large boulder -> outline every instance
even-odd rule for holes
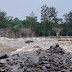
[[[0,57],[0,59],[8,58],[8,55],[6,54],[1,54]]]
[[[24,42],[26,43],[31,43],[35,42],[31,40],[27,40],[27,41]]]

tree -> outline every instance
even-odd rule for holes
[[[55,24],[55,20],[54,20],[57,16],[57,12],[55,8],[54,7],[50,7],[50,9],[48,6],[44,5],[41,7],[41,22],[46,23],[48,21],[54,22]]]
[[[22,24],[22,20],[17,19],[19,18],[14,18],[13,23],[14,27],[16,25],[21,26]]]
[[[33,11],[30,15],[31,16],[26,16],[26,25],[29,27],[34,28],[35,25],[37,21],[37,15],[36,17]]]
[[[72,11],[70,11],[67,15],[67,13],[63,15],[66,23],[67,24],[69,25],[69,28],[72,28]]]
[[[7,13],[3,11],[0,11],[0,28],[5,28],[7,26],[5,26],[7,22],[8,22],[6,18],[7,18],[6,14],[7,16]]]
[[[13,25],[13,17],[11,16],[9,16],[5,19],[7,19],[8,23],[4,25],[7,27],[12,27]]]

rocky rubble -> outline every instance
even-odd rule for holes
[[[8,55],[6,54],[1,54],[0,57],[0,59],[8,58]]]
[[[29,53],[25,52],[18,54],[11,55],[10,57],[6,59],[2,59],[0,63],[0,72],[72,72],[72,55],[69,53],[65,53],[63,49],[60,47],[58,46],[60,45],[55,45],[57,46],[50,46],[50,48],[45,50],[41,49],[38,49],[37,51]],[[37,57],[38,59],[38,61],[34,61],[36,60]]]
[[[27,41],[24,42],[26,43],[30,43],[35,42],[31,40],[27,40]]]

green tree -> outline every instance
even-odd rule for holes
[[[7,13],[3,11],[0,11],[0,28],[5,28],[7,26],[5,26],[8,22],[6,18],[7,18],[6,14],[7,16]]]
[[[13,17],[11,16],[9,16],[6,18],[8,22],[4,25],[7,27],[13,27]]]
[[[26,25],[29,27],[34,28],[35,25],[37,21],[37,15],[36,17],[33,11],[30,15],[31,16],[26,16]]]
[[[55,24],[55,20],[57,16],[57,12],[55,8],[53,7],[49,7],[45,5],[44,4],[41,8],[41,22],[46,23],[48,21],[54,22]]]
[[[64,14],[64,18],[67,25],[68,23],[70,29],[71,27],[72,29],[72,11],[71,11],[67,14],[68,13]]]

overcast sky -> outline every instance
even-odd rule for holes
[[[63,14],[70,12],[72,9],[72,0],[0,0],[0,9],[7,12],[7,16],[13,16],[14,18],[17,17],[21,20],[24,20],[27,15],[28,17],[33,10],[35,14],[38,18],[38,21],[40,21],[40,12],[42,5],[46,4],[49,8],[50,7],[54,6],[58,12],[58,17],[61,18]]]

